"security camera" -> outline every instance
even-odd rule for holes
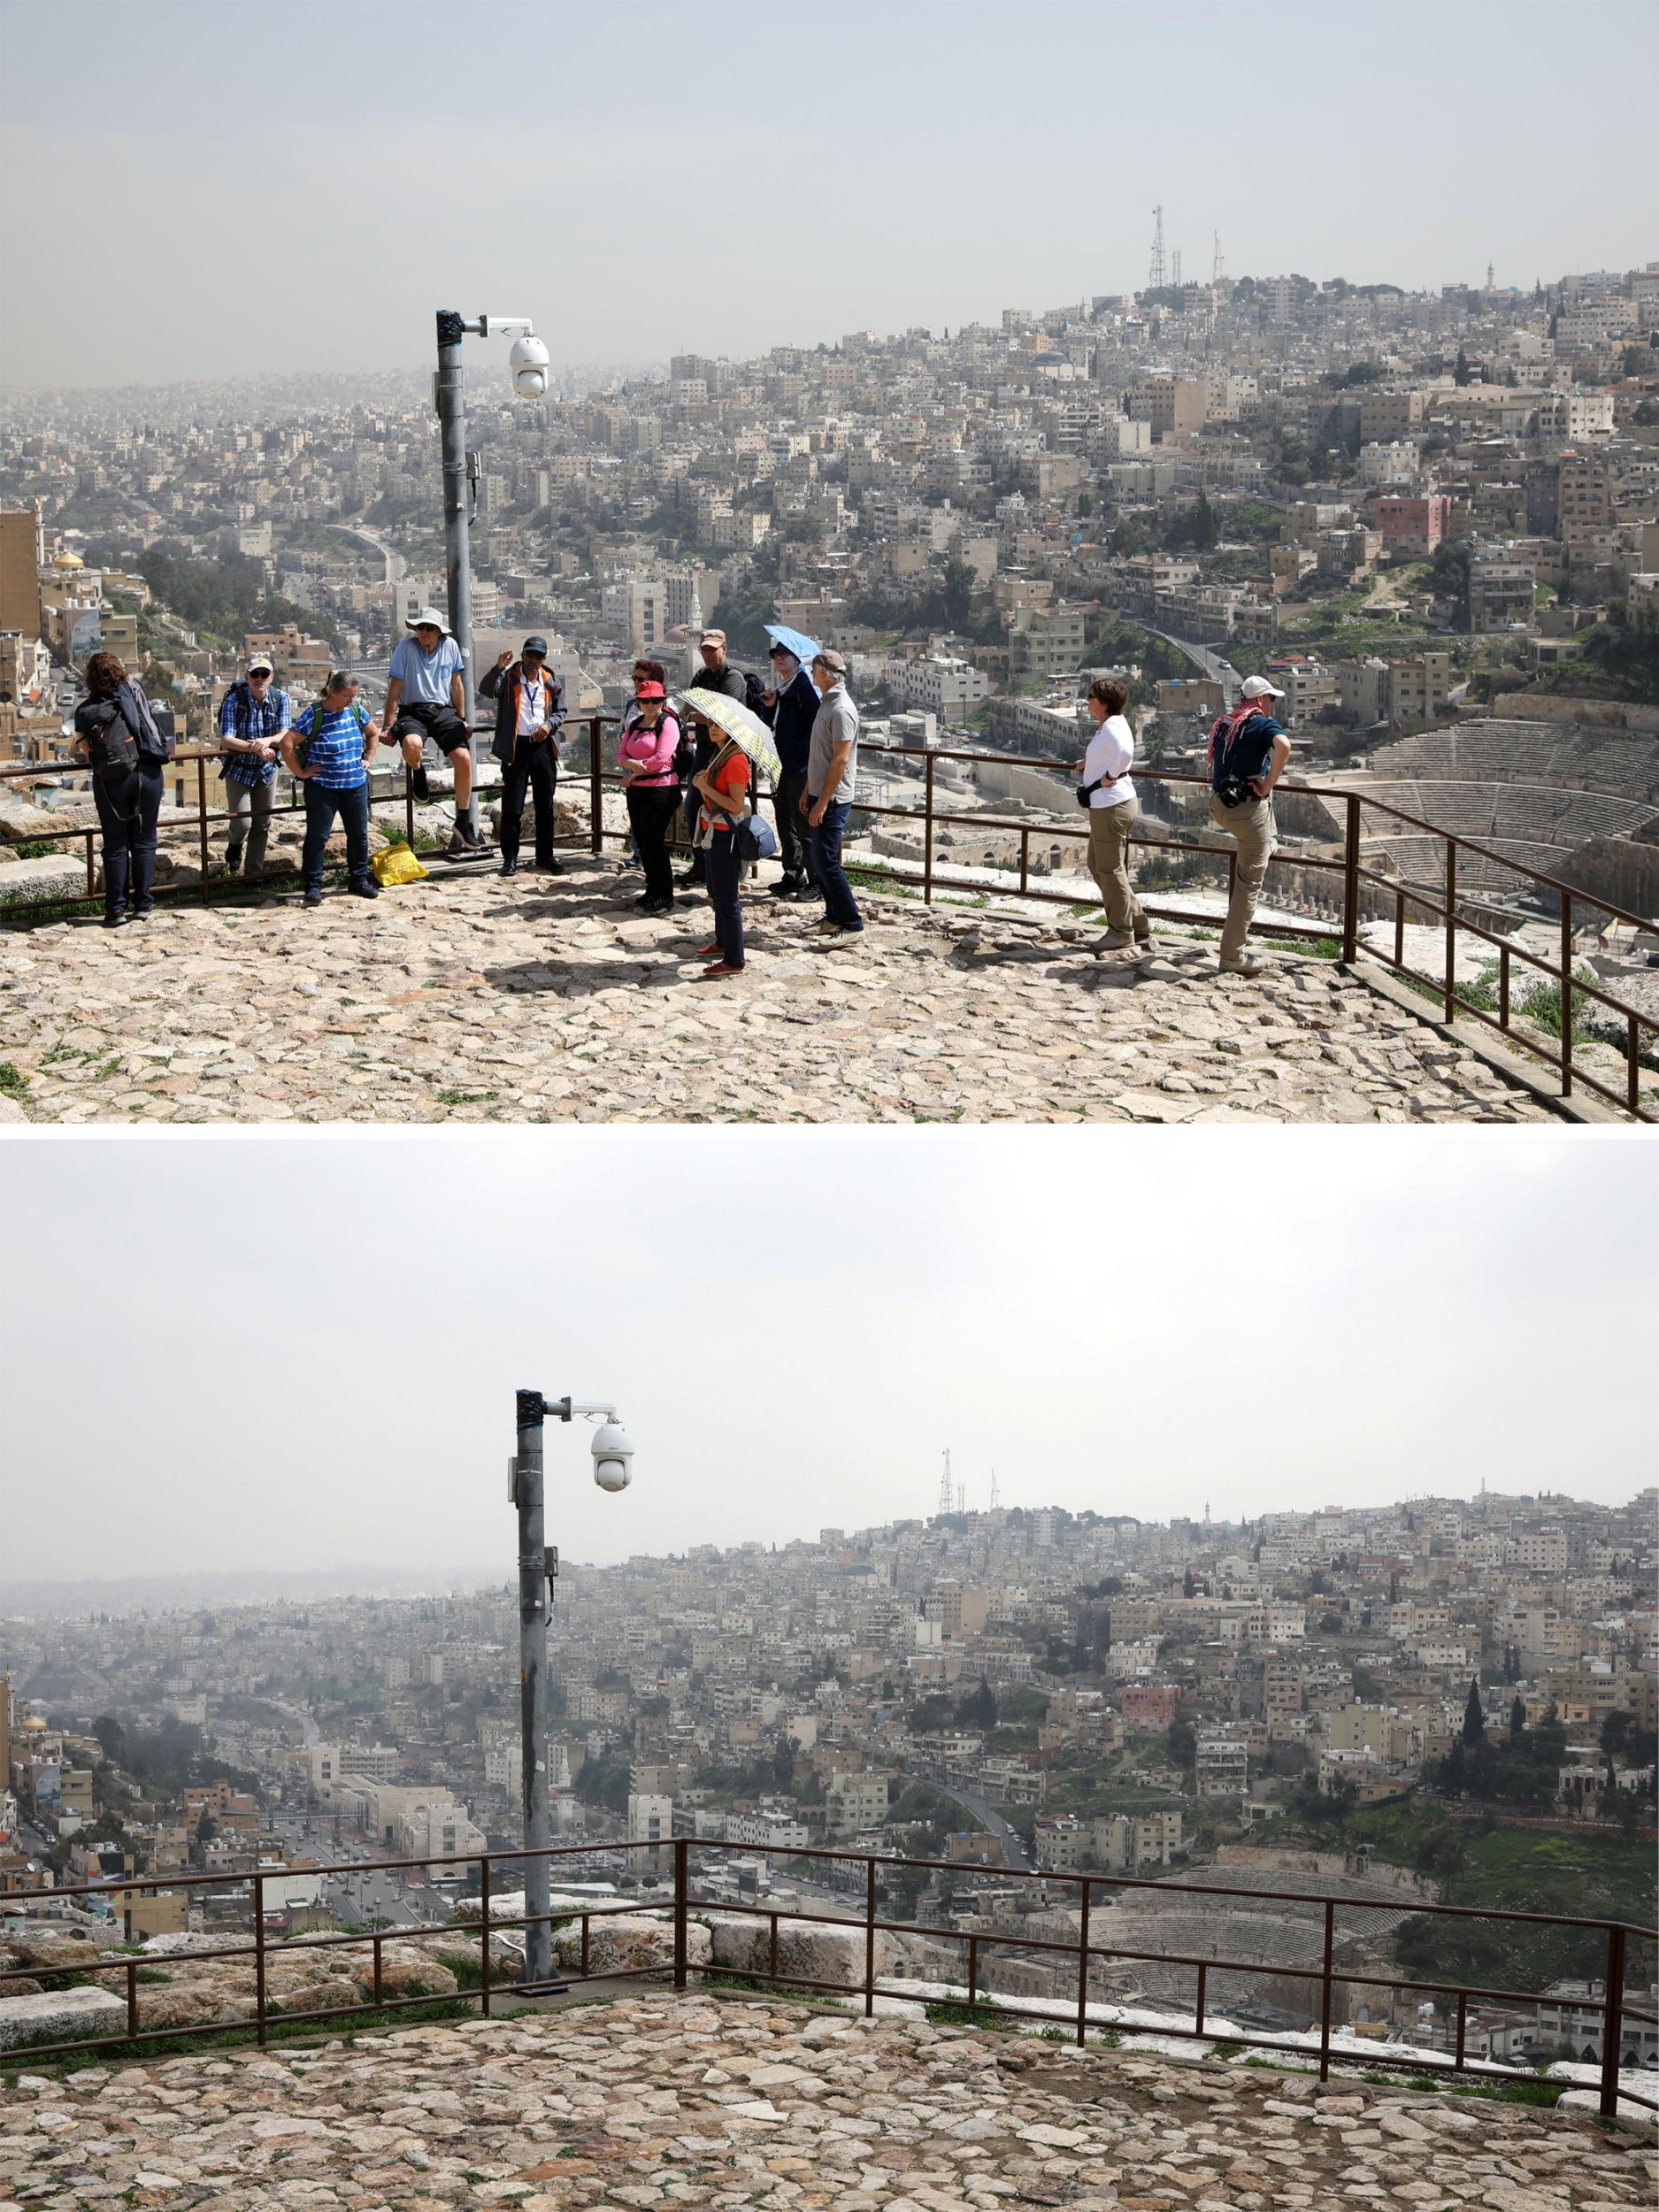
[[[516,339],[511,349],[510,363],[515,391],[519,397],[528,400],[542,398],[547,392],[549,356],[545,344],[533,334],[524,334]]]
[[[595,1432],[590,1448],[595,1464],[595,1481],[603,1489],[614,1494],[627,1486],[631,1479],[631,1462],[634,1449],[631,1439],[618,1423],[610,1419]]]

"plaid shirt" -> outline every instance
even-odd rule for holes
[[[319,704],[307,709],[291,726],[307,740],[303,764],[310,773],[307,778],[326,790],[360,787],[367,780],[364,762],[365,731],[371,718],[356,701],[346,709],[325,712]]]
[[[268,687],[264,700],[257,700],[244,680],[228,687],[219,713],[219,734],[241,740],[273,741],[292,724],[288,694],[273,685]],[[275,775],[276,761],[265,762],[251,754],[227,752],[222,757],[222,772],[226,778],[250,787],[270,782]]]

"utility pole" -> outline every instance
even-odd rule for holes
[[[468,325],[456,311],[438,311],[436,318],[438,368],[434,386],[434,400],[440,421],[449,623],[462,655],[466,720],[470,728],[474,714],[474,688],[472,649],[472,594],[468,465],[462,365],[462,342]]]
[[[509,1463],[510,1494],[518,1514],[521,1690],[521,1801],[526,1898],[525,1963],[519,1988],[525,1995],[560,1993],[567,1985],[553,1974],[549,1914],[553,1831],[548,1764],[550,1724],[547,1652],[552,1586],[558,1574],[558,1549],[545,1543],[543,1430],[549,1417],[568,1424],[577,1416],[604,1417],[591,1443],[595,1481],[611,1494],[626,1487],[631,1479],[632,1441],[620,1427],[615,1406],[564,1398],[549,1402],[540,1391],[521,1389],[516,1393],[517,1452]]]
[[[525,1962],[521,1987],[526,1993],[557,1991],[566,1986],[553,1977],[549,1911],[552,1824],[547,1765],[550,1726],[547,1669],[548,1619],[557,1556],[545,1546],[543,1424],[549,1408],[540,1392],[521,1389],[516,1394],[518,1454],[513,1463],[513,1498],[518,1509],[520,1633],[522,1840],[526,1850],[538,1855],[524,1861],[526,1901]]]

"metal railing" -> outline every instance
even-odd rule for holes
[[[1631,2004],[1625,1993],[1629,1943],[1659,1944],[1659,1930],[1623,1921],[1414,1901],[1409,1916],[1594,1932],[1606,1939],[1602,1997],[1570,1998],[1346,1968],[1336,1960],[1337,1912],[1402,1912],[1401,1901],[1182,1881],[1178,1886],[1125,1874],[996,1870],[996,1880],[1077,1889],[1079,1903],[1077,1939],[933,1926],[879,1916],[878,1870],[963,1873],[959,1863],[803,1846],[744,1845],[743,1855],[862,1870],[863,1911],[854,1914],[809,1911],[696,1895],[690,1869],[693,1851],[731,1849],[724,1843],[679,1837],[668,1844],[613,1843],[342,1863],[332,1870],[349,1878],[395,1870],[428,1877],[434,1867],[479,1868],[478,1921],[305,1934],[273,1943],[266,1931],[265,1882],[292,1879],[288,1867],[212,1875],[125,1876],[43,1893],[54,1899],[235,1889],[250,1894],[252,1939],[165,1955],[174,1970],[230,1957],[254,1961],[255,2016],[143,2028],[138,1973],[150,1962],[134,1952],[76,1976],[123,1980],[127,2016],[123,2033],[15,2046],[4,2059],[33,2062],[184,2037],[230,2035],[250,2029],[262,2046],[272,2031],[446,2001],[435,1994],[386,1995],[383,1945],[442,1941],[452,1956],[477,1944],[479,2006],[487,2017],[495,1999],[511,2000],[515,1985],[497,1977],[491,1939],[507,1930],[580,1924],[579,1981],[666,1978],[683,1990],[697,1972],[732,1981],[860,2001],[868,2017],[887,1978],[877,1974],[877,1935],[889,1933],[966,1946],[965,1995],[938,2000],[979,2016],[1026,2017],[1054,2026],[1055,2012],[994,1997],[982,1974],[984,1954],[993,1948],[1075,1960],[1075,2001],[1065,2000],[1076,2044],[1088,2041],[1091,1968],[1117,1961],[1180,1967],[1196,1974],[1192,2026],[1158,2018],[1156,2035],[1312,2056],[1325,2081],[1333,2062],[1499,2080],[1537,2080],[1533,2070],[1471,2058],[1467,2048],[1470,2002],[1531,2007],[1549,2003],[1601,2016],[1600,2111],[1611,2117],[1624,2103],[1658,2111],[1659,2102],[1620,2085],[1625,2024],[1659,2025],[1659,2015]],[[1201,1897],[1321,1909],[1321,1961],[1317,1967],[1171,1951],[1133,1949],[1102,1940],[1093,1902],[1121,1892],[1151,1892],[1177,1905]],[[599,1850],[672,1855],[671,1896],[553,1905],[546,1915],[500,1915],[497,1870],[534,1859],[591,1861]],[[1455,2022],[1450,2059],[1415,2055],[1417,2047],[1369,2043],[1363,2052],[1335,2048],[1337,1988],[1380,1989],[1447,2001]],[[1207,2023],[1210,1976],[1221,1971],[1316,1985],[1317,2041],[1245,2032],[1233,2022]],[[291,2012],[267,1993],[270,1958],[372,1945],[372,1999]],[[863,1932],[863,1973],[856,1983],[792,1974],[780,1965],[780,1923]],[[665,1916],[672,1928],[672,1959],[590,1973],[592,1922],[643,1911]],[[755,1917],[770,1923],[766,1968],[690,1962],[690,1916],[702,1913]],[[0,1993],[9,1981],[53,1971],[44,1965],[0,1971]]]
[[[1329,803],[1341,819],[1340,857],[1278,849],[1268,871],[1333,878],[1333,923],[1256,921],[1255,933],[1268,938],[1325,941],[1340,932],[1340,960],[1352,966],[1363,953],[1439,1004],[1441,1020],[1472,1020],[1552,1070],[1563,1101],[1581,1088],[1640,1122],[1659,1118],[1640,1099],[1640,1074],[1659,1040],[1659,1016],[1580,976],[1574,939],[1587,918],[1636,932],[1655,929],[1655,922],[1351,787],[1281,782],[1279,792]],[[1075,763],[1025,755],[931,747],[921,758],[920,806],[857,802],[856,816],[919,824],[924,845],[919,863],[856,854],[847,856],[856,872],[918,887],[926,904],[939,894],[1018,897],[1071,907],[1088,897],[1078,889],[1052,890],[1033,880],[1033,841],[1087,845],[1088,826],[1064,818],[1039,822],[954,809],[940,802],[938,764],[946,762],[1072,774]],[[586,732],[586,762],[567,767],[560,780],[586,786],[588,831],[555,841],[602,855],[607,844],[626,845],[631,832],[604,826],[604,793],[621,788],[620,774],[606,758],[606,734],[622,718],[601,712],[566,722],[569,738]],[[1459,866],[1472,861],[1504,871],[1542,910],[1554,907],[1559,922],[1552,954],[1539,953],[1494,926],[1491,902],[1459,888]],[[208,764],[222,757],[215,746],[180,748],[174,759],[196,764],[198,882],[156,887],[159,896],[246,895],[254,886],[240,877],[211,877],[210,829],[234,818],[208,805]],[[1366,861],[1365,810],[1441,847],[1437,885],[1409,883]],[[941,825],[1018,836],[1017,881],[1005,887],[937,856],[936,841]],[[1618,1029],[1624,1080],[1617,1087],[1602,1080],[1575,1055],[1575,1031],[1582,1010],[1599,1007]],[[1132,846],[1225,867],[1229,895],[1237,872],[1233,844],[1147,833],[1144,818]],[[1478,1004],[1456,979],[1460,935],[1493,949],[1497,973],[1495,1009]],[[1406,956],[1405,929],[1411,915],[1425,917],[1443,940],[1443,960],[1434,974],[1415,969]],[[1559,1022],[1532,1023],[1513,989],[1517,965],[1555,993]],[[97,826],[41,834],[41,841],[85,842],[88,901],[96,896]],[[371,795],[370,805],[403,809],[405,841],[415,845],[413,772],[405,763],[403,792]],[[0,767],[0,780],[57,780],[75,765],[60,762]],[[0,920],[61,909],[73,898],[65,893],[0,907]],[[1204,777],[1137,764],[1133,774],[1142,781],[1208,787]],[[1200,917],[1148,895],[1141,900],[1148,915],[1189,924]],[[1392,943],[1362,939],[1368,903],[1371,919],[1393,918]],[[917,762],[908,749],[865,740],[864,752]],[[271,872],[257,887],[273,890],[294,876]],[[273,810],[273,817],[304,811],[298,799]]]

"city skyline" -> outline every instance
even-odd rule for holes
[[[72,1484],[83,1507],[73,1561],[81,1577],[360,1562],[425,1571],[442,1540],[456,1560],[512,1563],[512,1522],[503,1488],[516,1386],[614,1398],[636,1441],[634,1486],[618,1499],[594,1490],[582,1431],[549,1432],[552,1534],[571,1558],[606,1563],[708,1542],[787,1541],[936,1510],[942,1446],[981,1505],[995,1466],[1002,1503],[1196,1517],[1390,1502],[1407,1492],[1557,1489],[1620,1504],[1653,1480],[1653,1154],[1646,1145],[1448,1139],[1430,1156],[1386,1142],[1360,1156],[1323,1132],[1251,1129],[1247,1164],[1229,1132],[1143,1133],[1106,1152],[1029,1131],[1017,1148],[988,1134],[650,1137],[572,1129],[554,1156],[530,1131],[454,1153],[438,1139],[163,1141],[138,1184],[119,1147],[83,1143],[73,1175],[12,1176],[12,1242],[23,1257],[0,1307],[14,1363],[37,1386],[5,1410],[5,1455],[28,1475],[9,1514],[9,1578],[64,1578],[62,1499]],[[119,1184],[157,1320],[84,1358],[81,1252]],[[714,1274],[700,1223],[780,1220],[802,1173],[830,1179],[840,1235],[827,1256],[738,1239]],[[1250,1295],[1235,1309],[1228,1253],[1241,1177],[1272,1221]],[[434,1235],[443,1244],[442,1296],[407,1295],[408,1262]],[[1601,1294],[1586,1302],[1561,1254],[1573,1251]],[[225,1356],[227,1314],[258,1377]],[[65,1427],[72,1400],[93,1428]]]
[[[288,86],[374,82],[391,56],[448,35],[448,19],[425,2],[413,7],[284,11],[280,78],[265,70],[272,19],[265,7],[89,6],[80,26],[129,95],[111,133],[127,227],[182,243],[199,279],[188,308],[159,310],[142,250],[119,255],[102,272],[96,360],[75,317],[14,318],[1,359],[7,384],[32,388],[423,366],[440,299],[536,315],[557,362],[637,361],[689,348],[737,354],[836,341],[844,329],[994,319],[1002,304],[1138,288],[1147,281],[1156,204],[1187,279],[1209,277],[1217,234],[1229,270],[1426,286],[1496,280],[1526,288],[1557,267],[1644,258],[1640,86],[1656,44],[1652,12],[1609,1],[1579,12],[1598,29],[1551,59],[1551,99],[1598,111],[1600,126],[1547,197],[1448,190],[1445,104],[1425,98],[1412,9],[1394,10],[1394,37],[1379,42],[1374,19],[1292,5],[1136,13],[1057,4],[1025,14],[1020,37],[989,9],[798,7],[784,18],[799,105],[780,81],[777,12],[730,4],[704,11],[696,56],[715,56],[741,98],[736,144],[699,157],[697,78],[676,82],[678,19],[657,5],[610,12],[499,7],[456,74],[403,75],[396,104],[356,103],[344,134]],[[19,237],[49,221],[65,163],[82,155],[77,127],[50,91],[59,55],[54,12],[15,0],[6,9],[6,186]],[[1514,159],[1512,114],[1538,97],[1533,50],[1490,38],[1491,8],[1466,4],[1433,15],[1433,59],[1446,85],[1479,78],[1483,97],[1456,111],[1461,173],[1499,176]],[[1317,191],[1302,109],[1313,63],[1326,100],[1362,90],[1386,189]],[[1020,146],[1009,117],[1048,112],[1057,53],[1071,83],[1098,84],[1098,110],[1074,109],[1057,159],[984,158]],[[732,173],[788,180],[787,237],[731,230]],[[529,134],[493,129],[492,89],[505,69],[546,74],[550,109]],[[449,129],[443,191],[414,200],[410,148]],[[242,158],[250,113],[272,145],[268,161]],[[1251,115],[1250,191],[1240,194],[1237,140]],[[902,250],[872,250],[902,209]],[[815,101],[810,72],[821,53],[830,88]],[[306,311],[320,280],[333,304]],[[1177,53],[1202,58],[1171,78]],[[1176,126],[1161,94],[1178,88]]]

